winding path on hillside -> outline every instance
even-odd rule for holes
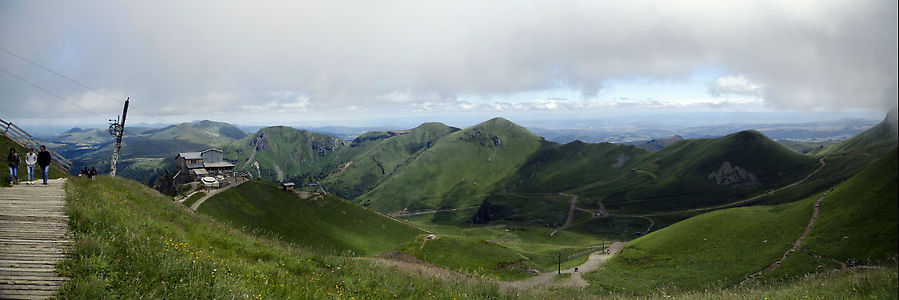
[[[574,217],[575,212],[576,208],[576,203],[578,198],[576,195],[570,194],[560,193],[558,194],[570,198],[570,205],[568,213],[566,220],[563,225],[554,230],[550,234],[550,236],[554,236],[558,231],[566,229],[571,226],[571,223]]]
[[[782,263],[791,253],[799,251],[802,244],[808,233],[812,230],[819,215],[820,209],[823,199],[827,196],[828,192],[826,192],[814,202],[812,215],[807,226],[800,236],[796,239],[791,247],[785,251],[781,257],[771,264],[763,269],[749,276],[739,284],[742,285],[754,281],[759,276],[767,272],[777,269]]]
[[[213,196],[224,191],[229,189],[240,185],[248,180],[241,177],[234,177],[235,182],[224,187],[213,190],[211,190],[189,207],[192,211],[196,211],[201,204]]]
[[[596,269],[623,248],[626,242],[617,242],[610,245],[607,251],[604,250],[591,253],[586,262],[576,267],[561,270],[561,274],[571,274],[571,277],[558,280],[555,278],[558,272],[548,272],[542,273],[537,276],[523,280],[506,282],[501,283],[504,288],[525,289],[536,286],[549,285],[557,286],[576,287],[582,288],[587,286],[588,282],[581,277],[582,273],[587,273]],[[574,272],[575,268],[577,268],[578,272]]]
[[[70,239],[67,233],[68,218],[65,214],[66,194],[63,188],[66,179],[54,179],[48,181],[49,185],[30,185],[20,184],[7,188],[0,188],[0,299],[42,299],[56,295],[58,287],[67,280],[56,273],[56,263],[67,256]]]

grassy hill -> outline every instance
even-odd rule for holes
[[[895,257],[899,252],[899,219],[897,215],[899,209],[899,154],[896,147],[880,159],[869,164],[867,168],[840,185],[829,194],[822,205],[820,215],[815,228],[810,232],[803,249],[844,262],[853,259],[861,263],[878,264]]]
[[[480,275],[498,279],[520,279],[530,277],[524,268],[531,265],[527,257],[502,245],[479,238],[456,236],[442,236],[432,240],[422,238],[406,243],[397,248],[399,253],[414,256],[419,259],[436,265],[476,276]]]
[[[382,211],[395,211],[407,208],[411,209],[457,207],[478,205],[485,196],[497,189],[496,184],[516,170],[532,155],[546,143],[540,138],[523,128],[502,118],[495,118],[463,130],[457,131],[438,139],[432,146],[409,162],[395,170],[391,176],[375,188],[356,199]]]
[[[773,274],[764,274],[769,278],[797,277],[818,270],[818,265],[824,266],[825,270],[838,266],[830,260],[842,261],[853,258],[880,264],[899,254],[896,237],[897,177],[896,149],[884,158],[835,188],[828,195],[823,193],[798,201],[781,205],[744,207],[711,212],[691,218],[632,241],[615,257],[597,271],[587,276],[596,289],[634,292],[641,290],[665,289],[678,291],[728,287],[740,282],[748,276],[772,263],[784,253],[799,236],[809,221],[814,201],[821,196],[825,196],[817,223],[800,250],[821,254],[824,259],[814,257],[804,252],[795,252]]]
[[[354,198],[370,190],[391,176],[396,169],[406,164],[414,158],[431,147],[438,139],[459,130],[440,123],[425,123],[407,132],[370,132],[360,136],[351,144],[351,148],[359,148],[344,168],[334,173],[321,183],[330,191],[346,198]]]
[[[883,122],[847,140],[824,147],[810,152],[811,155],[828,155],[843,154],[855,152],[872,152],[876,156],[882,155],[885,151],[889,151],[899,143],[899,137],[897,137],[897,127],[896,123],[897,111],[894,107],[887,115]]]
[[[198,144],[213,146],[217,147],[228,144],[236,140],[246,137],[247,133],[228,123],[204,120],[195,122],[187,122],[162,128],[144,132],[146,138],[152,140],[178,140]]]
[[[349,146],[347,142],[334,137],[283,126],[276,126],[264,128],[253,134],[223,147],[225,159],[234,162],[237,170],[250,172],[254,177],[259,177],[272,181],[290,181],[302,184],[316,181],[325,178],[331,170],[337,169],[345,161],[337,155],[342,148]]]
[[[198,299],[252,298],[257,299],[320,298],[390,298],[421,299],[431,297],[446,298],[509,299],[515,296],[502,293],[494,283],[416,273],[367,261],[313,253],[289,244],[263,237],[254,236],[202,216],[195,215],[161,194],[130,180],[102,176],[95,180],[71,179],[67,184],[67,213],[74,239],[71,256],[59,265],[60,273],[70,278],[61,289],[59,297],[67,299],[137,298]],[[528,298],[538,298],[521,293]]]
[[[282,191],[276,184],[258,180],[248,182],[215,195],[204,202],[198,209],[199,213],[235,227],[245,227],[251,230],[261,230],[275,235],[285,242],[294,243],[301,247],[319,251],[339,253],[350,251],[358,255],[367,255],[387,251],[425,232],[407,224],[370,211],[358,205],[329,194],[319,198],[302,199],[295,193]]]

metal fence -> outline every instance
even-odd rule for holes
[[[21,146],[27,148],[38,149],[40,145],[30,134],[11,122],[0,119],[0,126],[3,130],[3,134]],[[72,166],[72,162],[57,152],[50,151],[53,162],[69,172]]]

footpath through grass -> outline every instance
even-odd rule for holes
[[[402,298],[503,298],[514,296],[502,294],[496,285],[466,280],[411,275],[407,272],[345,257],[310,254],[304,250],[270,239],[254,237],[204,217],[194,215],[162,195],[133,181],[102,176],[95,180],[71,179],[67,184],[67,213],[70,217],[70,228],[74,233],[72,257],[59,264],[61,274],[71,278],[61,289],[60,298],[92,299],[119,298],[193,299],[254,298]]]

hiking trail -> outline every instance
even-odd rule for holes
[[[0,188],[0,299],[42,299],[57,295],[57,289],[68,279],[58,276],[55,264],[66,257],[71,240],[67,232],[68,217],[65,215],[66,193],[63,187],[67,179],[48,179],[48,185],[42,185],[38,179],[35,185],[18,184],[8,188]]]

